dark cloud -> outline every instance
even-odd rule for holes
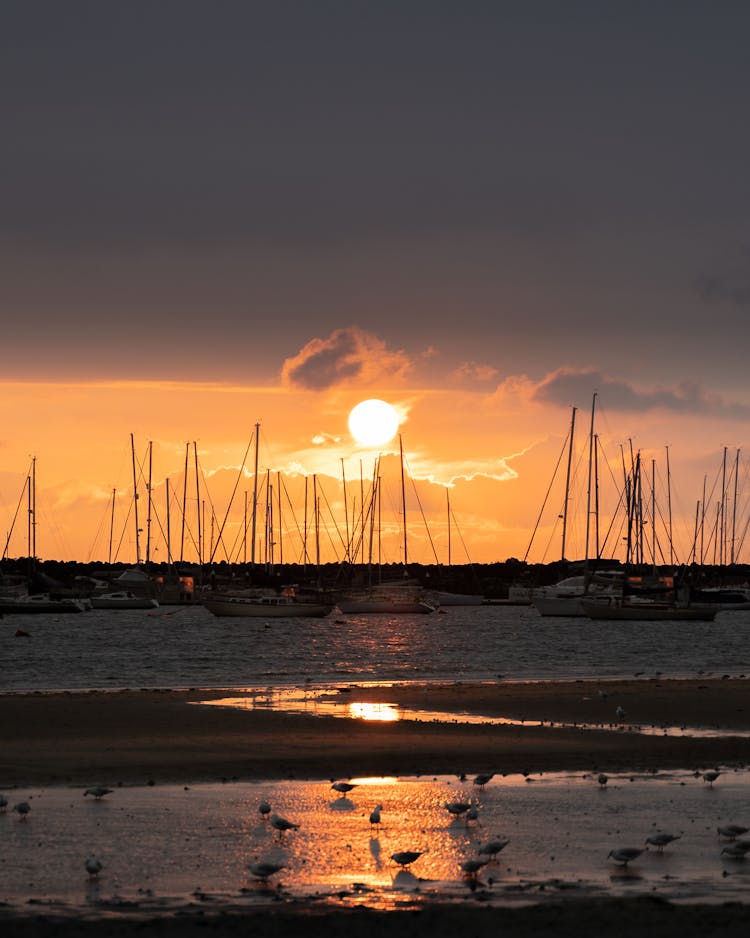
[[[282,378],[285,383],[313,390],[321,390],[338,385],[347,385],[356,381],[360,386],[386,380],[390,381],[399,380],[410,367],[409,359],[403,351],[391,351],[381,339],[357,327],[348,327],[335,330],[327,339],[315,338],[310,341],[294,356],[285,361],[282,370]]]
[[[734,419],[746,419],[750,414],[750,409],[747,405],[726,401],[719,396],[708,393],[696,382],[683,382],[671,388],[642,389],[623,380],[611,378],[596,370],[580,370],[561,369],[550,374],[537,386],[532,395],[532,401],[565,405],[579,404],[590,400],[593,393],[597,392],[609,411],[643,412],[661,409],[678,413],[712,416]]]

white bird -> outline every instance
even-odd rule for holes
[[[355,783],[348,783],[343,781],[339,781],[332,784],[330,788],[340,793],[342,797],[343,797],[352,790],[357,787]]]
[[[680,839],[681,835],[674,835],[664,832],[657,832],[647,837],[645,843],[656,847],[659,853],[663,852],[664,847],[676,840]]]
[[[458,817],[466,813],[471,807],[471,803],[461,802],[451,802],[444,805],[447,811],[455,817]]]
[[[381,823],[381,812],[383,808],[383,804],[377,804],[370,814],[369,821],[371,826],[379,826]]]
[[[478,787],[483,788],[494,777],[494,773],[486,773],[484,774],[478,774],[473,780],[473,784],[477,785]]]
[[[24,801],[18,803],[14,805],[12,810],[16,811],[19,815],[21,820],[25,820],[27,816],[31,810],[31,807],[28,802]]]
[[[493,839],[479,846],[478,851],[479,853],[488,855],[493,859],[495,859],[498,853],[502,851],[509,842],[509,840]]]
[[[261,881],[265,882],[273,875],[285,868],[284,864],[267,861],[253,862],[248,864],[248,868],[252,875]]]
[[[91,794],[95,800],[99,800],[103,797],[112,792],[112,790],[103,786],[94,786],[86,789],[84,792],[84,797]]]
[[[400,851],[391,855],[391,859],[404,869],[405,869],[412,863],[415,861],[427,851]]]
[[[85,860],[85,868],[91,879],[96,879],[102,869],[102,865],[101,861],[92,855]]]
[[[0,813],[5,813],[7,809],[8,804],[8,800],[4,795],[0,795]]]
[[[469,878],[476,878],[478,872],[490,861],[486,860],[474,859],[470,859],[460,863],[460,866],[464,873],[466,873]]]
[[[733,841],[739,836],[748,832],[749,829],[739,825],[731,824],[729,825],[717,827],[717,834],[730,840]]]
[[[627,868],[628,864],[638,858],[644,851],[643,849],[631,847],[622,847],[611,850],[608,855],[616,862]]]
[[[719,771],[712,770],[705,772],[702,776],[703,780],[708,783],[711,788],[715,780],[719,777],[721,773]]]
[[[287,819],[276,814],[270,814],[270,825],[282,835],[286,831],[299,829],[299,824],[291,822]]]
[[[260,804],[258,810],[264,820],[266,820],[270,814],[272,809],[270,804],[266,800],[262,800]]]

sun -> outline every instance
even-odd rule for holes
[[[395,408],[386,402],[378,399],[369,399],[361,402],[354,407],[349,414],[348,421],[349,430],[356,441],[364,446],[377,446],[388,442],[396,435],[399,425],[399,416]]]

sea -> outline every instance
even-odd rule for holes
[[[731,823],[750,828],[750,770],[741,766],[717,766],[719,777],[708,785],[698,765],[670,771],[608,772],[606,785],[593,772],[495,775],[485,787],[474,783],[474,774],[493,768],[482,764],[450,776],[351,778],[352,790],[340,797],[328,780],[225,781],[121,786],[112,778],[90,779],[113,789],[99,801],[85,795],[85,785],[26,786],[2,791],[9,804],[0,817],[0,904],[7,915],[51,914],[100,920],[223,911],[303,901],[384,909],[416,908],[429,901],[505,905],[549,902],[571,897],[651,896],[678,902],[747,901],[750,864],[717,829]],[[48,616],[7,616],[0,621],[3,652],[0,692],[138,688],[238,688],[280,692],[369,682],[526,681],[549,679],[750,675],[750,611],[722,612],[712,623],[612,623],[541,617],[532,607],[498,606],[452,607],[447,612],[410,616],[342,616],[305,620],[219,619],[200,606]],[[258,810],[262,800],[298,827],[280,836]],[[663,851],[645,843],[658,830],[676,837]],[[624,846],[641,852],[626,866],[611,854]],[[103,864],[99,876],[91,877],[83,865],[92,854]],[[447,804],[471,805],[477,818],[451,814]],[[279,868],[265,880],[252,871],[259,861]],[[493,839],[506,844],[494,858],[482,849]],[[393,857],[406,850],[418,856],[404,868]],[[372,826],[369,813],[382,804],[382,824]],[[32,810],[23,818],[12,808],[24,800]]]
[[[201,606],[166,606],[144,611],[91,611],[79,614],[6,616],[0,620],[3,665],[0,671],[0,692],[75,689],[168,688],[260,688],[393,681],[433,682],[641,677],[658,675],[678,677],[750,674],[750,610],[720,612],[713,622],[604,622],[578,618],[542,617],[530,606],[486,605],[448,608],[444,613],[391,616],[345,616],[334,613],[322,619],[217,618]]]

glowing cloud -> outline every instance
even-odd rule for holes
[[[316,338],[307,343],[297,354],[284,362],[281,374],[284,384],[314,390],[323,390],[336,386],[345,386],[355,383],[359,386],[385,381],[392,383],[401,381],[412,366],[406,353],[388,349],[385,342],[376,336],[357,327],[353,326],[336,330],[326,339]]]

